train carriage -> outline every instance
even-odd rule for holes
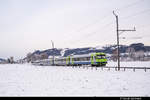
[[[106,54],[104,53],[91,53],[93,54],[78,55],[74,55],[63,58],[59,58],[55,59],[55,65],[59,65],[74,66],[86,65],[99,66],[105,66],[107,63]]]
[[[65,66],[66,64],[66,59],[68,58],[64,57],[60,57],[62,58],[55,58],[54,63],[54,65],[59,66],[60,65]]]
[[[84,65],[99,66],[105,66],[107,63],[106,54],[104,53],[90,53],[92,54],[77,55],[73,55],[65,57],[61,57],[57,58],[54,59],[54,65],[59,66],[79,66]],[[52,59],[46,59],[42,60],[33,62],[33,64],[45,65],[49,66],[47,65],[53,65],[53,63]]]
[[[104,53],[91,53],[93,54],[80,55],[76,55],[71,57],[70,62],[72,62],[71,65],[85,65],[100,66],[105,66],[107,63],[106,54]]]

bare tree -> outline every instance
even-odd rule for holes
[[[14,58],[12,57],[10,57],[10,62],[11,64],[14,63]]]
[[[134,59],[135,53],[135,49],[133,47],[129,47],[126,51],[126,53],[127,53],[129,58],[132,59]]]
[[[30,53],[28,53],[26,59],[27,57],[27,60],[28,64],[31,60],[32,53],[28,52]]]
[[[119,50],[116,49],[114,50],[113,50],[111,59],[114,61],[117,61],[118,56],[117,55],[117,51]]]
[[[48,59],[48,54],[46,53],[42,53],[41,55],[40,53],[41,59]]]
[[[135,59],[137,60],[141,60],[139,61],[144,60],[144,55],[145,57],[144,52],[145,51],[141,50],[135,53]]]

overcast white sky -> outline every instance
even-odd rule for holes
[[[135,25],[137,32],[125,32],[119,36],[122,37],[126,37],[126,39],[120,39],[120,44],[128,45],[128,44],[141,42],[146,45],[150,45],[150,29],[150,0],[0,0],[0,58],[6,58],[12,56],[18,59],[25,57],[28,52],[32,52],[35,50],[43,50],[52,48],[51,41],[54,41],[55,47],[60,48],[68,48],[87,47],[104,46],[108,44],[116,44],[116,28],[115,17],[112,12],[114,9],[119,18],[119,23],[120,29],[132,29]],[[132,39],[135,37],[142,37],[142,39]]]

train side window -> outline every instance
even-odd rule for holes
[[[77,58],[77,61],[80,61],[80,58]]]
[[[84,58],[85,57],[81,58],[81,61],[86,61],[88,59],[86,57]]]
[[[76,59],[77,62],[78,60],[78,58],[74,58]]]
[[[87,57],[87,61],[91,60],[90,59],[90,57]]]
[[[82,57],[82,61],[85,61],[87,59],[83,58]]]
[[[86,57],[86,61],[89,61],[89,57]]]
[[[81,61],[81,58],[77,58],[77,61]]]
[[[84,61],[84,58],[81,58],[81,61]]]
[[[86,61],[86,58],[83,58],[83,61]]]
[[[79,61],[77,60],[79,59],[75,58],[76,61]]]
[[[81,61],[83,59],[79,58],[78,57],[78,61]]]

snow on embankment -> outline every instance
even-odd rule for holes
[[[150,75],[150,71],[149,69],[146,73],[142,70],[135,71],[135,72],[128,70],[124,72],[125,71],[121,71],[109,70],[111,71],[105,70],[101,70],[101,68],[96,69],[98,70],[92,69],[94,70],[88,69],[67,67],[63,67],[59,66],[60,67],[52,66],[35,66],[28,64],[21,65],[17,64],[9,65],[10,64],[6,65],[0,65],[0,96],[150,96],[150,85],[149,87],[150,81],[149,79]]]
[[[150,61],[136,61],[134,62],[120,62],[120,66],[123,67],[149,67],[150,69]],[[107,66],[119,66],[117,65],[118,63],[117,62],[109,61],[108,62]]]

